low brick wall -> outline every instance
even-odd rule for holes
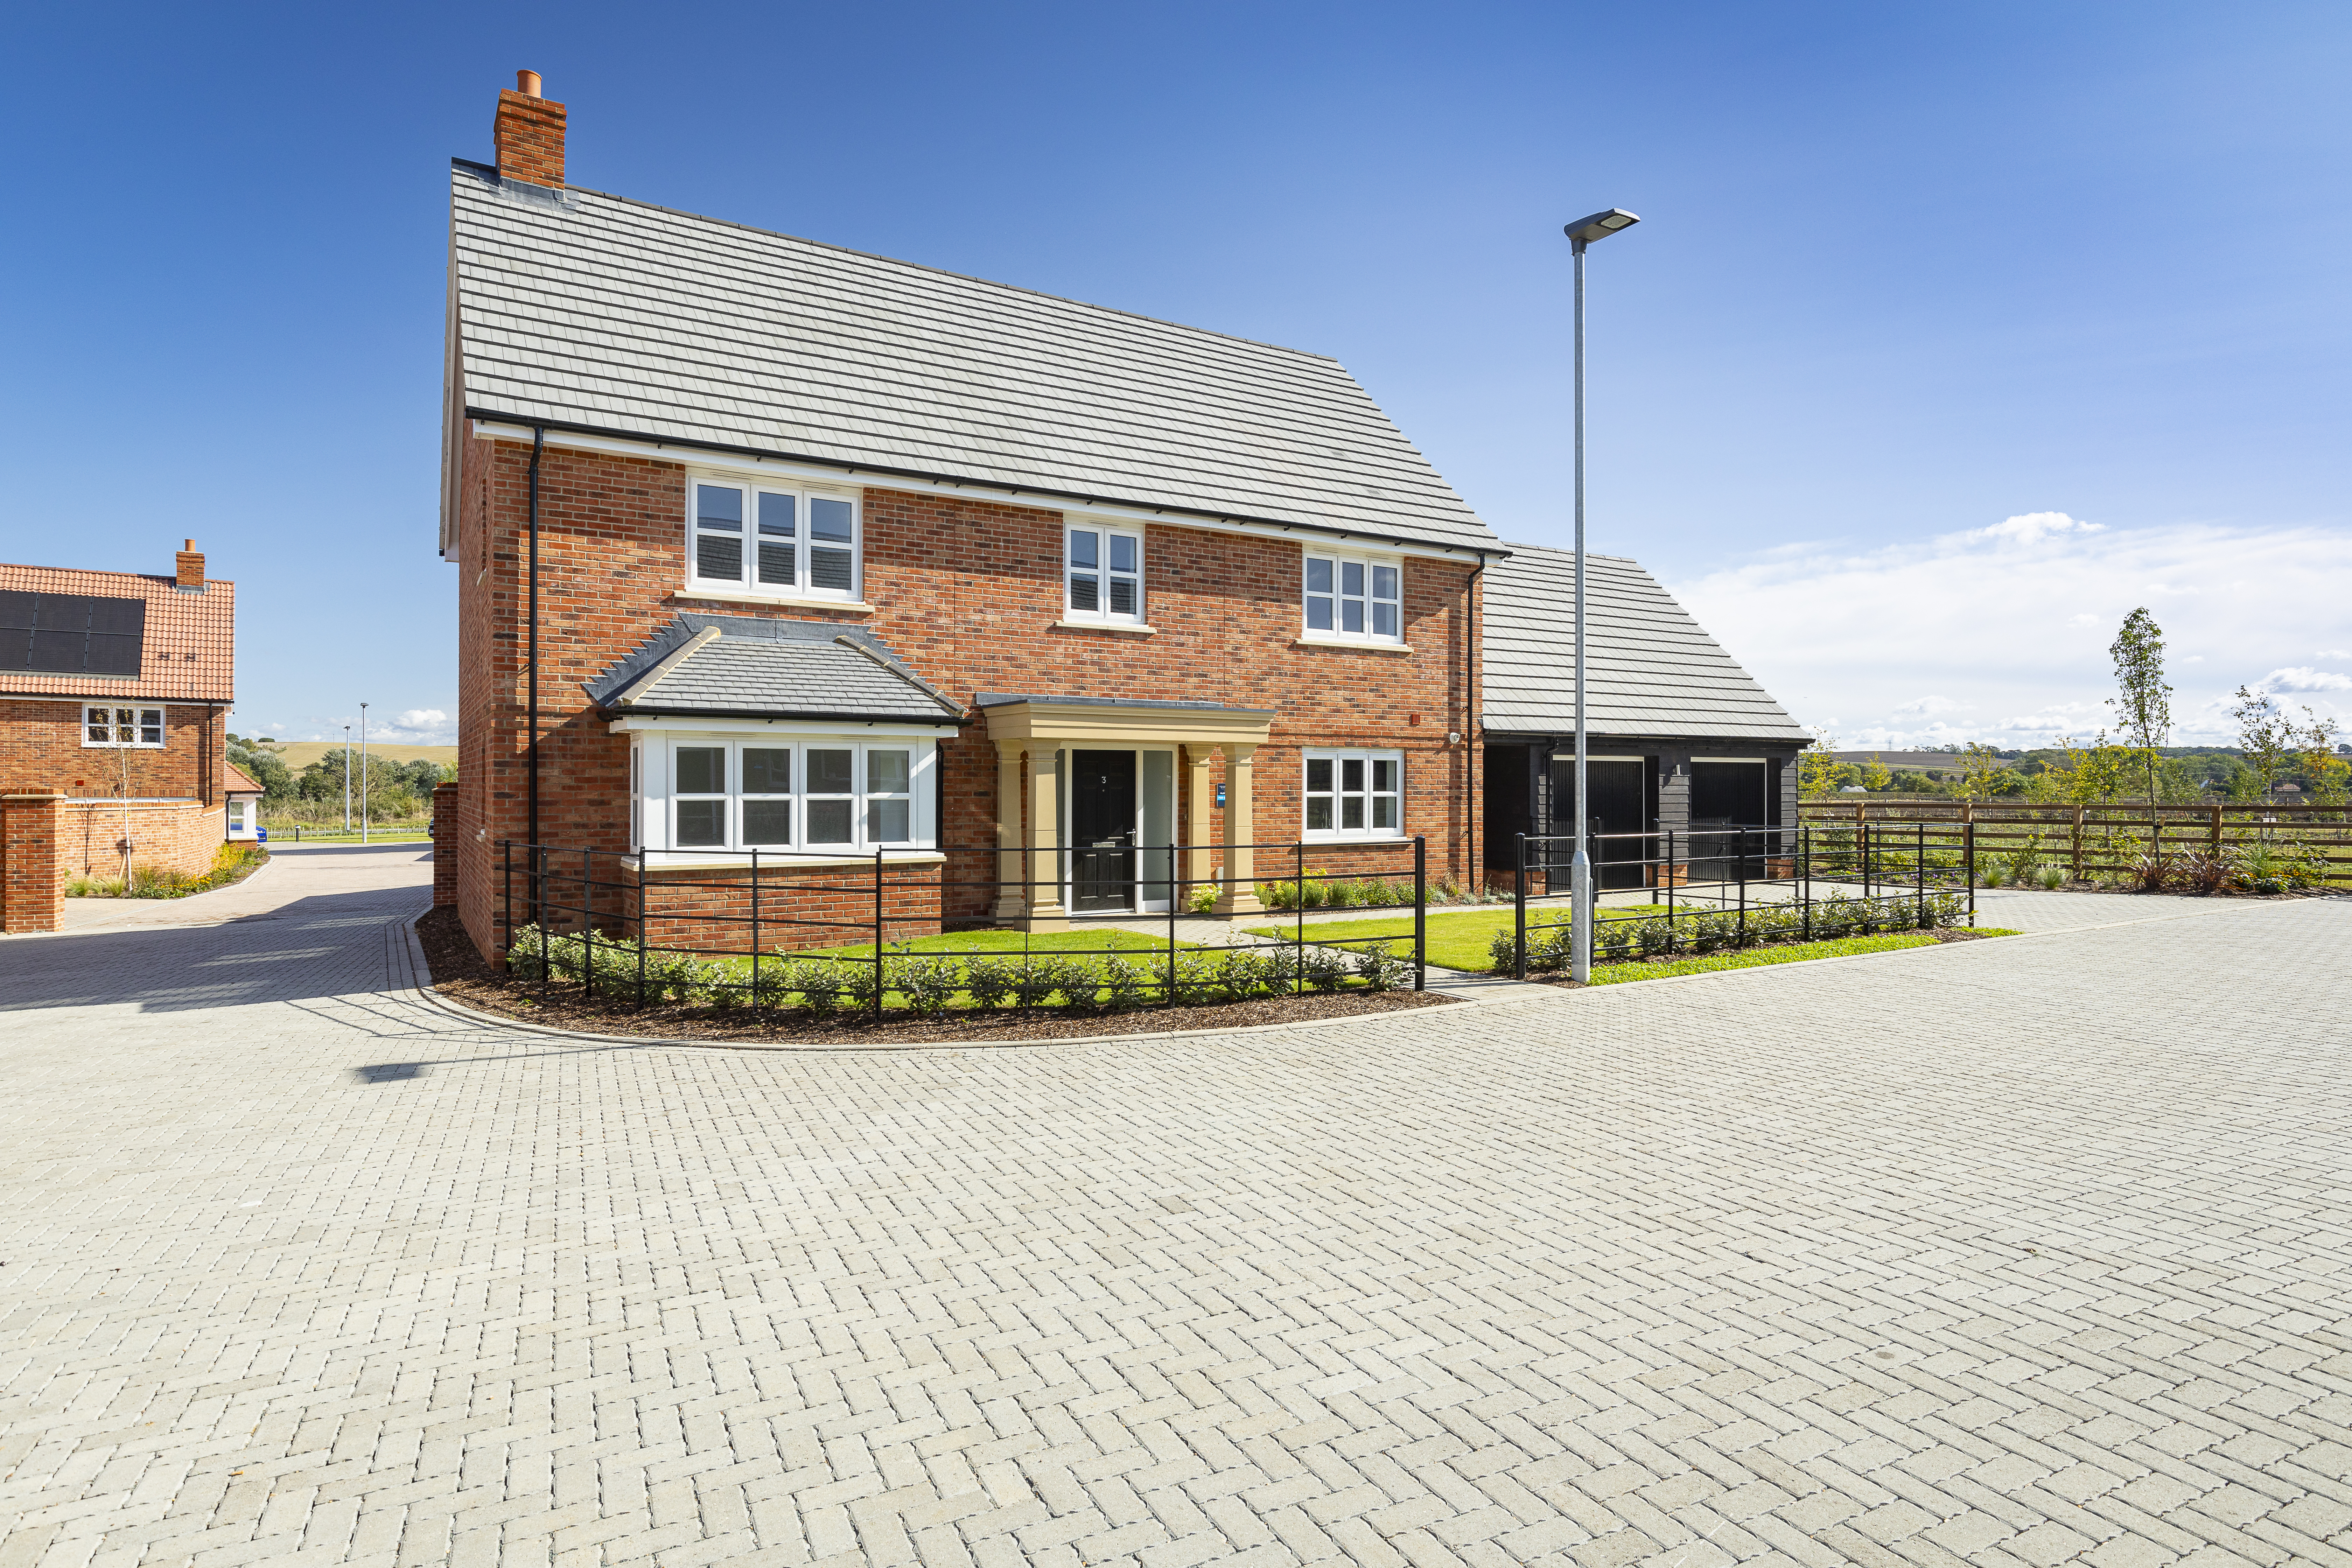
[[[432,795],[433,902],[435,909],[452,906],[457,903],[458,868],[456,837],[458,829],[457,784],[454,780],[437,784]]]
[[[686,951],[725,952],[770,952],[871,942],[877,905],[870,861],[782,870],[761,868],[755,901],[749,868],[656,868],[646,875],[642,890],[646,940],[652,945]],[[639,890],[635,865],[617,854],[583,860],[575,855],[551,855],[544,889],[547,929],[555,933],[577,932],[584,923],[605,934],[634,942],[637,933]],[[886,875],[880,909],[886,942],[940,933],[941,928],[940,866],[920,862],[891,865]],[[513,918],[518,927],[530,923],[530,879],[519,869],[513,882]]]
[[[64,796],[58,792],[43,790],[0,794],[0,930],[11,934],[56,931],[62,922],[66,873],[59,843]]]
[[[226,833],[226,806],[190,800],[136,800],[129,802],[69,797],[60,803],[61,855],[68,876],[121,877],[123,870],[123,847],[127,826],[131,865],[168,868],[194,876],[211,870]]]

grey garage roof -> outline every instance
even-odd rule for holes
[[[957,706],[917,678],[871,634],[835,624],[682,614],[593,681],[583,683],[591,699],[606,710],[626,714],[817,719],[953,725],[961,718]]]
[[[1622,557],[1588,555],[1588,724],[1593,732],[1631,736],[1710,737],[1806,744],[1811,738],[1637,563]],[[1513,543],[1509,558],[1491,564],[1484,576],[1486,624],[1483,645],[1482,719],[1488,731],[1554,735],[1573,732],[1573,552]]]
[[[1040,494],[1343,531],[1373,539],[1494,549],[1499,542],[1336,361],[584,190],[539,191],[460,160],[453,169],[451,318],[456,402],[473,414],[921,477],[977,481]]]

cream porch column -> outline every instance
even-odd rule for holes
[[[1000,886],[991,918],[1000,924],[1013,925],[1025,919],[1028,911],[1025,889],[1018,885],[1024,878],[1022,775],[1022,745],[999,740],[996,745],[998,758],[996,796],[998,854],[995,858]]]
[[[1211,765],[1215,749],[1213,743],[1187,742],[1183,749],[1185,766],[1185,804],[1183,841],[1187,846],[1183,876],[1187,881],[1196,886],[1207,883],[1214,873],[1212,816],[1213,784],[1211,778]]]
[[[1067,911],[1061,900],[1063,868],[1059,834],[1061,819],[1057,753],[1048,746],[1033,745],[1030,750],[1028,814],[1029,858],[1025,929],[1032,931],[1067,929]]]
[[[1213,911],[1225,916],[1262,913],[1263,906],[1255,890],[1254,850],[1250,847],[1257,837],[1254,820],[1253,761],[1255,744],[1228,742],[1223,748],[1227,757],[1227,800],[1224,822],[1225,833],[1224,873],[1227,885],[1222,889]]]

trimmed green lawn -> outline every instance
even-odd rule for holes
[[[1590,984],[1599,985],[1660,978],[1680,974],[1735,969],[1932,945],[1937,940],[1929,932],[1916,931],[1886,933],[1805,943],[1759,947],[1659,962],[1595,964]],[[1979,931],[1980,936],[1996,937],[2019,934],[2011,930],[1985,928]]]
[[[1515,910],[1510,906],[1492,907],[1428,915],[1427,923],[1427,960],[1431,964],[1468,972],[1492,972],[1491,942],[1496,932],[1513,930]],[[1409,956],[1412,928],[1412,910],[1406,910],[1394,915],[1351,921],[1306,923],[1308,942],[1358,950],[1379,939],[1392,942],[1391,951]],[[1530,932],[1569,919],[1566,906],[1550,906],[1528,910]],[[1601,918],[1636,918],[1666,912],[1663,905],[1602,906]],[[1294,922],[1250,928],[1253,933],[1289,940],[1298,932]]]

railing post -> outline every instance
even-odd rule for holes
[[[1527,942],[1527,878],[1528,874],[1527,835],[1522,831],[1517,835],[1517,867],[1514,902],[1515,928],[1515,978],[1522,982],[1526,980],[1528,963]],[[1571,906],[1571,921],[1575,916]]]
[[[752,1008],[757,1011],[763,1005],[763,995],[761,986],[761,926],[759,849],[753,847],[751,851],[751,952],[750,969]]]
[[[1679,952],[1678,933],[1675,927],[1676,914],[1675,887],[1678,880],[1676,868],[1676,835],[1675,830],[1666,830],[1666,859],[1665,871],[1669,952]]]
[[[513,933],[512,912],[512,868],[511,840],[501,839],[499,843],[502,858],[501,954],[511,956]]]
[[[593,912],[593,848],[583,847],[582,878],[583,896],[583,999],[593,999],[594,965]]]
[[[532,904],[536,928],[540,933],[541,973],[540,992],[542,1002],[546,999],[551,980],[551,966],[550,961],[548,924],[545,905],[546,881],[546,852],[543,847],[533,845],[530,848],[532,862],[531,877]]]
[[[1968,917],[1969,926],[1973,929],[1976,923],[1976,900],[1977,883],[1975,845],[1975,825],[1971,816],[1963,828],[1965,872],[1968,888]]]
[[[1915,845],[1916,929],[1924,929],[1926,925],[1925,889],[1926,885],[1925,849],[1925,819],[1917,824]]]
[[[638,1007],[645,1005],[646,959],[647,955],[646,910],[646,863],[647,849],[642,843],[637,849],[635,871],[636,883],[635,921],[637,945],[637,978],[636,999]]]
[[[1293,970],[1295,995],[1303,991],[1304,907],[1304,843],[1301,839],[1294,845],[1296,882],[1294,895],[1295,935]]]
[[[1745,845],[1748,829],[1744,827],[1740,830],[1738,841],[1739,852],[1738,887],[1738,945],[1744,948],[1746,944],[1747,922],[1746,862]]]
[[[1415,971],[1414,990],[1418,993],[1425,990],[1426,973],[1426,910],[1425,837],[1418,836],[1414,838],[1414,918],[1413,939]]]
[[[875,1019],[878,1023],[884,1016],[884,989],[887,979],[883,952],[885,931],[884,883],[884,850],[875,851],[875,883],[874,900],[875,931],[874,958],[876,981],[872,1005]]]

